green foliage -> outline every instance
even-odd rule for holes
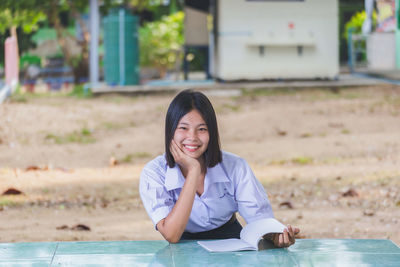
[[[351,27],[354,34],[361,34],[362,32],[362,26],[367,16],[365,11],[360,11],[353,15],[349,21],[345,24],[345,30],[343,34],[343,36],[347,41],[348,39],[348,33]],[[374,11],[372,16],[373,24],[373,28],[375,28],[377,23],[377,16],[375,11]]]
[[[184,12],[178,12],[169,16],[163,16],[161,20],[153,22],[147,23],[139,29],[140,59],[141,66],[151,66],[166,70],[172,68],[178,59],[179,53],[184,42],[183,31],[183,26]]]
[[[0,33],[4,34],[7,30],[11,28],[12,26],[21,27],[25,33],[29,33],[38,29],[38,24],[46,19],[46,15],[41,11],[34,9],[28,5],[23,6],[15,4],[10,4],[7,6],[0,5]],[[17,0],[13,2],[18,2]]]
[[[45,136],[45,140],[50,140],[57,144],[77,143],[84,144],[90,144],[96,142],[96,138],[92,137],[92,133],[89,129],[85,128],[83,128],[80,132],[76,131],[61,136],[50,133]]]
[[[79,84],[81,85],[75,85],[72,92],[68,94],[70,95],[68,96],[73,96],[79,98],[89,98],[93,96],[92,92],[88,86],[89,85],[83,85]]]
[[[297,157],[292,159],[292,163],[301,165],[305,165],[313,163],[313,159],[308,157]]]
[[[20,68],[24,68],[28,66],[33,64],[36,65],[41,66],[41,58],[39,56],[28,54],[30,53],[24,53],[20,58]]]
[[[125,163],[130,163],[134,158],[139,159],[149,158],[153,156],[152,155],[146,152],[136,152],[136,153],[124,155],[126,156],[122,158],[118,161]]]

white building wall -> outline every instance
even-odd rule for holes
[[[218,65],[214,72],[214,77],[226,80],[251,79],[280,79],[335,78],[339,73],[338,12],[338,5],[337,0],[306,0],[302,2],[284,1],[257,1],[235,0],[218,0],[218,45],[216,59]],[[299,46],[303,53],[298,53]]]
[[[395,32],[375,32],[370,34],[367,40],[367,50],[368,64],[368,68],[373,71],[392,70],[396,69],[396,47]]]

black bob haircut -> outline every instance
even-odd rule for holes
[[[210,101],[203,93],[189,89],[182,91],[174,98],[170,104],[166,115],[165,128],[165,154],[168,165],[172,169],[175,165],[175,161],[170,151],[170,144],[174,136],[178,124],[181,118],[191,111],[194,110],[198,110],[202,116],[208,128],[209,136],[209,141],[208,146],[203,155],[206,168],[207,167],[213,167],[222,161],[222,154],[220,148],[220,143],[217,122],[215,112]]]

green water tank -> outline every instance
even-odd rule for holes
[[[139,84],[139,60],[138,37],[138,17],[131,15],[126,9],[114,9],[107,16],[103,18],[104,40],[104,72],[106,84],[114,85],[135,85]]]

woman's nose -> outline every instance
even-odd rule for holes
[[[195,139],[197,138],[197,134],[195,130],[189,130],[188,133],[188,138]]]

